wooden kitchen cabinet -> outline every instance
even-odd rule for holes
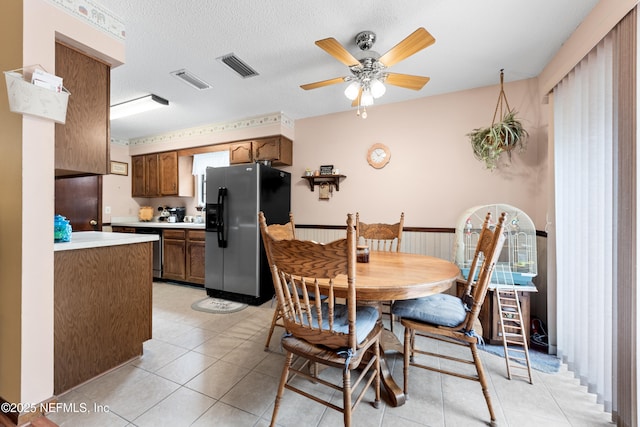
[[[186,281],[188,282],[202,284],[204,285],[205,281],[205,231],[201,230],[187,230],[186,255]]]
[[[145,156],[133,156],[131,162],[132,186],[132,197],[142,197],[146,196],[146,185],[145,162]]]
[[[179,230],[171,229],[163,229],[163,278],[167,279],[183,281],[198,284],[204,284],[205,272],[205,230],[193,230],[183,229]]]
[[[127,233],[136,233],[136,229],[135,227],[117,226],[112,226],[112,232]]]
[[[55,74],[64,79],[64,86],[70,91],[65,124],[55,124],[55,176],[92,175],[103,175],[109,173],[110,147],[109,109],[110,99],[110,66],[75,49],[60,43],[56,42],[55,50],[56,60]]]
[[[149,197],[155,197],[160,195],[159,190],[159,170],[158,157],[155,153],[150,155],[146,155],[144,159],[145,167],[145,174],[144,178],[145,182],[145,195]]]
[[[143,343],[152,338],[152,242],[143,242],[110,246],[54,251],[53,327],[54,331],[53,390],[55,395],[61,394],[93,378],[118,367],[143,353]]]
[[[192,157],[179,157],[177,151],[154,153],[132,157],[132,197],[147,197],[180,196],[192,197],[194,189],[192,170]]]
[[[292,165],[292,141],[284,136],[271,137],[263,138],[252,141],[252,153],[253,161],[267,160],[271,160],[273,166],[282,165]]]
[[[186,277],[186,230],[163,229],[163,265],[162,278],[167,279],[185,281]]]
[[[133,156],[131,161],[132,177],[132,197],[155,197],[159,196],[159,173],[158,154],[149,154],[147,155]]]
[[[230,164],[253,163],[252,141],[244,141],[230,144],[229,151],[229,158]]]
[[[158,154],[158,159],[159,169],[158,173],[159,185],[159,194],[162,196],[178,195],[178,156],[176,151],[166,152]]]

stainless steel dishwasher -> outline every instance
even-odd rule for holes
[[[154,228],[136,228],[136,234],[155,234],[159,236],[159,240],[153,242],[153,278],[162,278],[162,265],[163,261],[162,250],[163,247],[162,242],[162,229]]]

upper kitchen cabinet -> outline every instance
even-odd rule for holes
[[[70,91],[65,125],[55,124],[55,170],[56,176],[107,174],[109,161],[109,134],[110,66],[62,43],[56,43],[56,74],[64,79],[64,86]]]
[[[158,155],[159,167],[159,177],[160,195],[164,196],[173,195],[178,195],[178,186],[179,182],[178,167],[178,156],[176,151],[161,153]]]
[[[252,145],[253,161],[270,160],[273,165],[292,165],[292,141],[284,136],[272,137],[264,138],[252,141]]]
[[[131,161],[132,177],[132,197],[155,197],[159,195],[159,181],[158,158],[158,154],[151,154],[147,155],[133,156]]]
[[[292,141],[284,136],[273,136],[247,141],[241,141],[230,144],[229,152],[230,156],[230,164],[252,163],[253,162],[266,160],[271,161],[273,166],[284,165],[292,165]]]
[[[253,163],[252,152],[252,141],[244,141],[242,142],[231,143],[229,147],[229,160],[230,164]]]
[[[157,153],[135,156],[132,157],[132,197],[147,197],[180,196],[192,197],[194,193],[194,179],[192,173],[192,157],[184,156],[179,157],[176,151]]]

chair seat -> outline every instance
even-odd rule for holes
[[[345,356],[335,349],[328,348],[321,345],[315,345],[303,339],[286,335],[282,338],[281,343],[284,349],[295,354],[303,356],[313,362],[317,362],[334,367],[343,368],[345,364],[346,360]],[[369,348],[371,344],[367,343],[364,347],[356,351],[351,357],[348,369],[354,369],[358,367],[362,361],[362,358]],[[371,343],[376,343],[372,339],[381,333],[383,327],[379,322],[370,332],[368,338]]]
[[[358,345],[365,340],[376,325],[379,315],[377,307],[371,306],[364,306],[356,308],[356,338]],[[337,332],[347,334],[349,333],[348,318],[348,306],[341,304],[334,305],[334,321],[333,330]],[[328,304],[324,303],[321,306],[323,323],[322,330],[329,330]],[[312,326],[318,328],[317,314],[312,310]],[[303,317],[302,323],[308,325],[307,317]]]
[[[452,327],[458,326],[465,321],[467,314],[464,304],[460,298],[447,294],[437,294],[417,299],[407,300],[395,301],[391,312],[395,315],[403,318],[441,326]]]

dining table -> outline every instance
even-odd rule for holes
[[[358,262],[356,266],[356,298],[359,303],[368,304],[378,304],[384,301],[413,299],[427,296],[447,291],[460,276],[460,270],[457,265],[447,260],[432,256],[400,252],[370,251],[369,262]],[[387,392],[392,406],[402,406],[406,400],[403,390],[394,380],[392,376],[384,354],[392,347],[402,352],[402,346],[397,337],[389,329],[384,329],[381,339],[382,350],[380,364],[382,384]],[[334,292],[336,297],[345,297],[347,289],[346,274],[334,278]]]

